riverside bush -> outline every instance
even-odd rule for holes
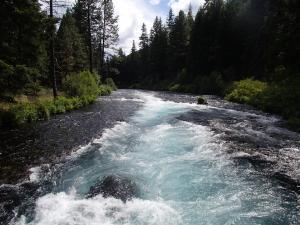
[[[72,74],[67,77],[63,84],[63,89],[66,94],[70,97],[71,97],[94,96],[96,96],[95,97],[99,95],[99,80],[97,75],[93,74],[88,71],[84,71],[76,74]]]
[[[47,99],[34,102],[20,103],[13,105],[7,109],[2,109],[0,112],[0,126],[9,127],[14,127],[27,122],[33,122],[39,120],[48,120],[52,115],[64,113],[67,111],[69,111],[80,108],[95,102],[98,95],[108,95],[117,88],[111,78],[105,81],[107,84],[98,86],[100,82],[98,78],[99,76],[86,71],[85,71],[78,74],[74,74],[68,77],[64,83],[64,90],[68,97],[60,96],[54,100]]]
[[[249,79],[243,80],[235,83],[228,92],[225,98],[228,100],[241,103],[245,103],[256,107],[264,111],[281,115],[284,118],[288,120],[288,126],[299,131],[300,125],[300,92],[299,87],[300,81],[300,77],[295,77],[291,79],[279,82],[267,84],[267,83],[255,80]]]
[[[117,87],[112,78],[107,78],[105,81],[106,85],[110,86],[114,92],[115,91],[117,90]]]
[[[14,127],[24,123],[37,121],[38,120],[48,120],[52,115],[59,114],[76,109],[78,109],[94,102],[96,97],[90,96],[83,96],[81,97],[72,97],[74,98],[59,97],[53,101],[49,100],[32,103],[20,103],[13,106],[8,109],[8,110],[0,112],[0,126],[9,127]]]
[[[244,103],[256,106],[259,105],[262,101],[263,95],[267,89],[268,87],[267,83],[261,81],[250,79],[246,79],[236,82],[234,82],[231,88],[229,88],[228,92],[225,98],[227,100],[236,102],[240,103]]]
[[[99,89],[100,95],[104,95],[102,96],[108,95],[112,93],[113,89],[111,86],[107,85],[100,85]]]

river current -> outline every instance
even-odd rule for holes
[[[29,208],[12,220],[10,224],[25,225],[124,225],[270,225],[300,224],[300,214],[299,185],[299,135],[279,126],[280,119],[208,96],[208,106],[195,104],[195,97],[152,92],[132,91],[123,98],[121,93],[126,91],[120,91],[110,98],[104,99],[104,104],[108,104],[111,100],[123,102],[134,102],[139,106],[127,120],[117,122],[110,128],[105,129],[100,136],[88,144],[79,148],[52,169],[51,180],[47,171],[41,167],[32,168],[30,178],[32,182],[41,183],[47,180],[52,186],[33,201]],[[117,175],[129,179],[135,183],[139,190],[138,196],[126,202],[111,197],[105,198],[100,194],[91,198],[85,198],[90,188],[103,178],[112,175]]]

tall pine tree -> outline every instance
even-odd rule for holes
[[[79,33],[78,29],[75,24],[75,20],[68,9],[66,13],[62,18],[59,29],[57,33],[57,48],[58,68],[60,72],[60,81],[72,72],[79,72],[87,67],[87,56],[83,37]]]

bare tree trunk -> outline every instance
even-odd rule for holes
[[[51,28],[50,46],[50,72],[52,80],[53,96],[55,98],[57,98],[57,83],[56,79],[55,62],[54,44],[54,36],[55,28],[53,16],[53,0],[50,0],[50,10]]]
[[[103,69],[104,65],[105,49],[105,43],[106,27],[106,0],[104,0],[103,22],[103,29],[101,48],[101,68],[102,72],[104,72]]]
[[[90,63],[89,68],[91,73],[93,73],[93,57],[92,46],[92,42],[91,25],[91,10],[90,5],[91,7],[90,0],[88,2],[88,27],[89,43],[89,65]]]

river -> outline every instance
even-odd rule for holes
[[[280,118],[257,111],[249,107],[227,102],[217,97],[206,96],[209,105],[196,105],[196,96],[170,93],[129,90],[120,90],[102,99],[88,109],[60,116],[35,127],[35,133],[46,127],[56,134],[50,138],[50,149],[68,149],[68,154],[60,154],[60,158],[47,163],[47,158],[36,162],[29,171],[27,178],[16,184],[2,184],[0,190],[6,200],[2,202],[0,214],[5,218],[11,220],[10,224],[23,225],[111,225],[226,225],[276,225],[299,224],[300,218],[300,135],[283,127]],[[126,202],[112,197],[105,198],[100,194],[86,199],[86,195],[92,186],[107,176],[118,176],[126,178],[137,186],[138,192],[135,197]],[[43,136],[35,139],[47,141]],[[19,204],[11,204],[11,201],[19,201]]]

